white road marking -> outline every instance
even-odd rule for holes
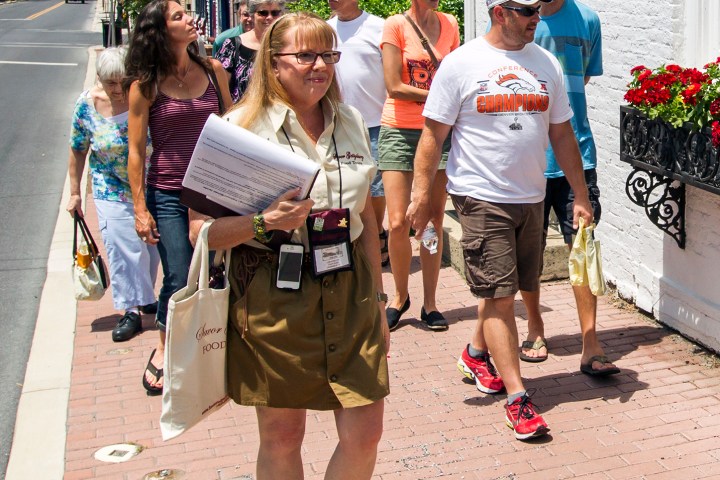
[[[0,61],[0,64],[8,64],[31,65],[54,66],[78,66],[78,63],[62,63],[40,62],[34,62],[12,61]]]

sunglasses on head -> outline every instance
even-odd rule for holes
[[[537,14],[539,15],[540,10],[541,6],[535,7],[519,7],[502,5],[502,9],[511,10],[519,13],[519,15],[526,17],[532,17]]]
[[[273,17],[278,17],[282,14],[282,10],[258,10],[254,13],[262,17],[268,17],[269,15]]]

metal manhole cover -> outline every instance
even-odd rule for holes
[[[186,478],[186,475],[184,471],[175,469],[162,469],[162,470],[151,472],[145,475],[142,480],[181,480]]]
[[[114,444],[102,448],[95,452],[94,456],[97,460],[110,463],[120,463],[128,460],[139,453],[142,449],[142,447],[138,445],[128,444]]]

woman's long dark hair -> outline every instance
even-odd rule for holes
[[[129,43],[128,51],[125,62],[126,76],[123,82],[123,89],[127,94],[133,82],[138,79],[141,93],[148,99],[154,99],[159,81],[173,73],[177,60],[167,41],[167,28],[165,16],[168,8],[168,3],[176,0],[153,0],[141,11],[136,20]],[[197,42],[193,42],[188,47],[188,53],[192,61],[196,62],[209,72],[212,67],[208,61],[199,55]]]

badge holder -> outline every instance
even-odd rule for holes
[[[311,214],[306,221],[314,276],[318,278],[330,273],[353,270],[354,266],[350,238],[350,211],[346,208],[337,208]]]

